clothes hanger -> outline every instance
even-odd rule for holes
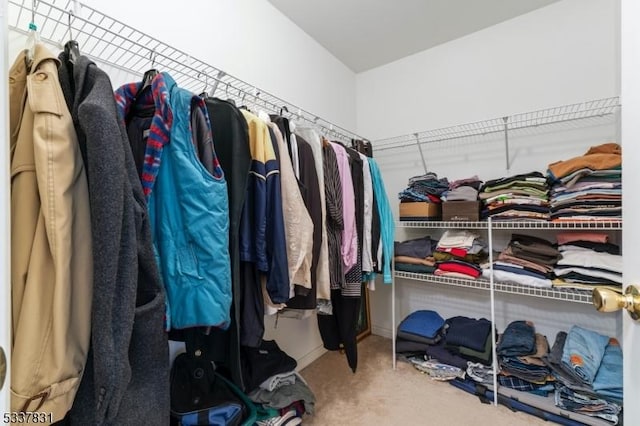
[[[297,114],[289,119],[289,122],[290,130],[292,134],[296,132],[295,131],[297,127],[297,121],[300,120],[301,120],[301,110],[302,109],[298,108]]]
[[[31,20],[28,26],[28,35],[25,46],[26,54],[26,62],[28,67],[30,67],[33,61],[35,53],[35,48],[38,43],[40,43],[40,36],[35,23],[35,16],[38,0],[32,0],[31,15]]]
[[[269,115],[265,110],[266,109],[268,110],[266,101],[260,98],[260,92],[254,87],[254,104],[256,115],[260,118],[267,123],[271,122]],[[259,100],[262,101],[262,105],[258,103]]]
[[[251,112],[246,103],[245,102],[246,94],[247,96],[247,91],[242,89],[237,89],[240,90],[244,93],[243,94],[241,100],[241,104],[239,108]]]
[[[208,99],[209,96],[207,92],[208,84],[208,74],[204,73],[205,79],[205,86],[202,92],[199,96],[204,99]],[[200,73],[199,72],[198,77],[199,79],[202,73]]]
[[[151,86],[153,79],[159,74],[158,70],[154,68],[155,64],[156,54],[155,50],[152,50],[150,54],[151,68],[144,73],[142,82],[143,82],[142,88],[141,88],[140,92]]]
[[[70,40],[64,45],[64,51],[69,61],[72,65],[75,64],[80,55],[79,45],[77,41],[73,39],[72,32],[72,16],[75,16],[73,9],[68,12],[68,28],[69,36]],[[76,4],[75,0],[73,3]]]
[[[235,106],[236,106],[236,102],[229,94],[229,84],[227,81],[225,84],[225,93],[226,101],[230,103]],[[239,91],[238,94],[240,93]]]

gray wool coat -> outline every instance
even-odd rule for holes
[[[117,115],[112,86],[109,77],[90,60],[81,55],[72,66],[64,52],[60,56],[59,77],[67,105],[72,115],[87,173],[90,201],[91,224],[93,243],[94,282],[91,347],[80,387],[68,418],[71,425],[158,425],[169,424],[170,403],[169,398],[169,361],[167,336],[164,330],[165,296],[154,255],[146,204],[124,126]]]

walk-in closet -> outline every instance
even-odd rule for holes
[[[0,413],[3,424],[224,426],[365,425],[635,425],[640,415],[640,278],[639,217],[640,140],[640,4],[633,0],[423,1],[188,0],[184,1],[0,0],[0,123],[6,148],[0,152],[0,260]]]

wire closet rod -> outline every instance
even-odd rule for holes
[[[80,46],[81,53],[95,61],[112,67],[121,71],[141,75],[152,65],[161,71],[168,71],[180,86],[196,93],[209,91],[210,96],[223,94],[240,104],[247,104],[315,126],[328,136],[345,141],[356,139],[368,140],[363,137],[250,84],[184,52],[75,0],[9,0],[9,28],[13,31],[26,35],[31,21],[37,25],[41,40],[60,47],[73,36]]]

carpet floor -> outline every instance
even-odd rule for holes
[[[358,344],[359,357],[357,373],[352,373],[343,354],[336,352],[328,352],[300,372],[316,396],[316,411],[314,416],[304,416],[303,425],[326,426],[392,425],[483,426],[547,425],[551,424],[524,413],[511,411],[505,407],[479,403],[479,399],[446,383],[434,381],[405,362],[399,362],[396,370],[392,370],[391,351],[391,340],[377,336],[369,336]]]

